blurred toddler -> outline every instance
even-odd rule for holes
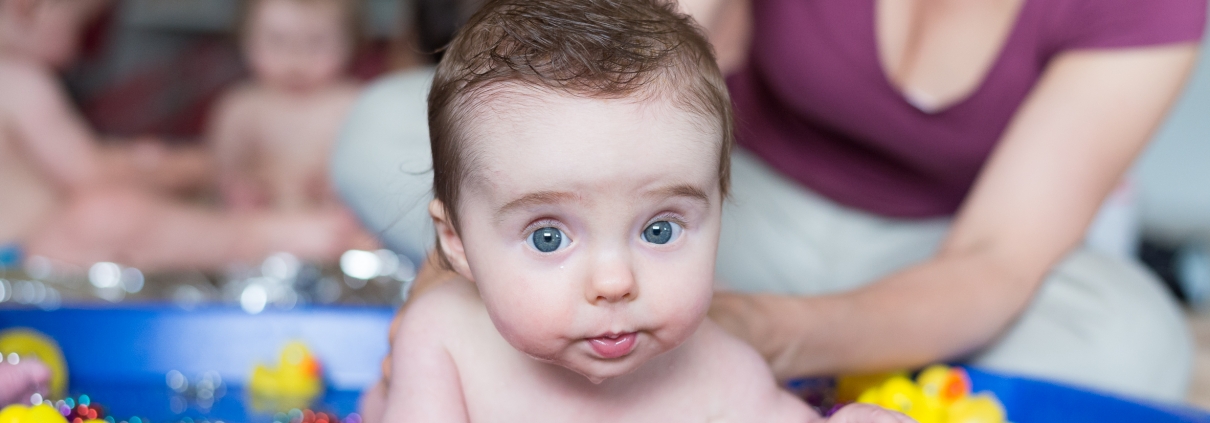
[[[243,51],[254,75],[253,81],[231,90],[217,106],[209,135],[217,160],[222,195],[228,206],[237,209],[299,210],[326,206],[336,201],[327,177],[327,158],[343,120],[359,91],[359,86],[346,76],[345,69],[354,51],[359,32],[360,8],[355,0],[248,0],[246,4],[240,29]]]
[[[85,266],[98,261],[113,261],[150,270],[165,268],[217,268],[234,261],[256,261],[275,251],[286,251],[305,259],[330,260],[340,255],[357,231],[349,215],[339,210],[305,213],[269,213],[223,214],[182,204],[152,194],[128,180],[128,171],[109,165],[98,147],[97,137],[74,109],[57,78],[57,72],[75,60],[81,29],[109,2],[102,0],[0,0],[0,252],[8,257],[45,256],[61,262]]]

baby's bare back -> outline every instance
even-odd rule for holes
[[[436,340],[411,338],[411,342],[441,342],[451,358],[467,415],[472,422],[618,422],[807,422],[816,417],[805,404],[779,389],[765,363],[751,348],[726,334],[711,322],[705,321],[694,335],[682,345],[651,360],[632,373],[594,385],[584,377],[562,367],[537,361],[516,350],[497,332],[471,283],[461,280],[435,289],[417,300],[438,304],[413,308],[409,312],[453,314],[437,318],[446,323]],[[405,323],[398,342],[409,342]],[[409,359],[396,355],[397,366]],[[390,412],[384,420],[393,420]]]
[[[316,92],[303,94],[278,92],[263,87],[253,86],[236,89],[216,110],[216,124],[210,133],[225,177],[243,178],[244,182],[258,187],[268,206],[277,209],[301,209],[332,203],[336,200],[328,182],[327,161],[341,125],[360,89],[349,82],[325,88]]]

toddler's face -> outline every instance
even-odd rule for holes
[[[721,216],[721,196],[717,168],[719,134],[712,123],[663,102],[639,105],[630,100],[599,100],[525,91],[499,96],[474,113],[466,146],[473,151],[459,206],[460,238],[467,265],[496,328],[511,345],[536,359],[564,366],[596,382],[628,373],[655,356],[675,348],[692,335],[703,320],[710,301]]]
[[[336,1],[301,2],[290,0],[260,0],[250,13],[245,35],[244,50],[253,71],[258,79],[272,86],[292,91],[303,91],[322,86],[339,78],[351,54],[341,7]]]

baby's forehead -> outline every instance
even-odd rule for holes
[[[462,146],[467,183],[484,188],[507,186],[511,182],[528,186],[536,182],[553,188],[578,182],[585,188],[596,182],[657,182],[679,174],[703,183],[717,177],[718,160],[722,151],[720,129],[707,118],[662,99],[625,97],[607,98],[580,96],[542,90],[525,90],[495,93],[480,98],[466,109]]]
[[[622,94],[578,93],[551,88],[509,83],[502,83],[467,96],[461,108],[460,127],[468,146],[497,139],[501,133],[556,131],[576,132],[588,125],[595,125],[608,130],[624,133],[636,133],[666,131],[676,131],[684,138],[712,141],[709,145],[716,147],[722,142],[721,124],[716,117],[693,110],[673,95],[645,90]],[[576,121],[584,126],[568,125]],[[571,144],[576,139],[566,139]]]

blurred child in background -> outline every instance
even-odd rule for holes
[[[222,196],[228,206],[237,210],[308,210],[336,205],[337,201],[329,182],[327,163],[337,132],[361,88],[345,74],[360,35],[360,6],[356,0],[250,0],[245,3],[240,30],[243,53],[254,75],[253,80],[228,92],[216,108],[208,136],[215,153]]]
[[[344,211],[283,214],[224,215],[182,205],[155,196],[121,176],[126,172],[109,165],[97,148],[97,138],[73,109],[55,74],[75,59],[81,28],[108,3],[104,0],[0,0],[0,248],[8,255],[39,255],[81,266],[100,261],[113,261],[149,269],[184,267],[215,268],[234,261],[254,261],[276,251],[291,252],[305,259],[331,260],[345,250],[357,227]]]

